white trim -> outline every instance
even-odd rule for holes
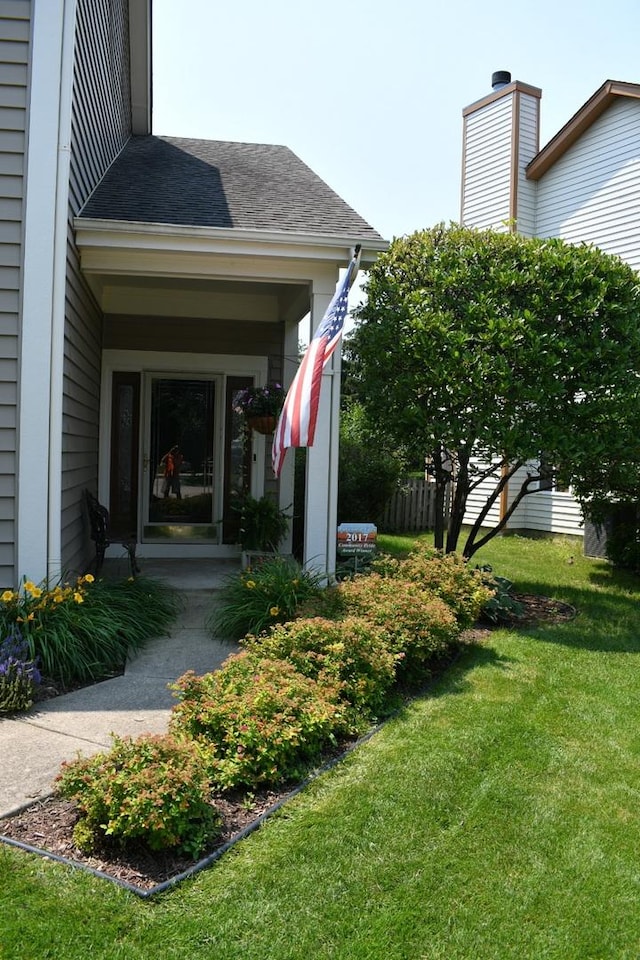
[[[62,44],[61,88],[58,142],[58,164],[56,196],[52,305],[51,362],[49,438],[49,520],[47,566],[47,579],[53,581],[62,575],[62,454],[64,371],[66,305],[70,167],[71,149],[71,126],[75,37],[76,0],[66,0]]]
[[[123,247],[149,250],[194,251],[241,256],[282,257],[289,259],[331,260],[339,263],[349,261],[355,243],[362,246],[362,264],[373,263],[378,253],[388,248],[388,241],[357,237],[356,235],[316,235],[304,233],[223,228],[95,219],[76,217],[74,223],[77,245],[82,249],[86,247],[108,249]]]
[[[205,375],[221,379],[223,396],[228,375],[254,377],[258,385],[267,384],[268,362],[266,357],[163,352],[154,351],[104,350],[102,358],[102,377],[100,415],[99,477],[98,498],[105,506],[109,506],[111,443],[112,376],[114,371],[138,372],[143,375],[168,373],[189,376]],[[239,555],[239,548],[222,544],[180,543],[174,541],[163,543],[145,542],[141,547],[141,553],[148,557],[222,557]],[[265,437],[253,431],[252,436],[252,496],[259,497],[264,493],[265,471]],[[142,469],[144,434],[144,411],[141,409],[140,450],[140,469]],[[110,557],[119,557],[123,549],[117,545],[109,548],[106,555]],[[219,444],[222,419],[221,407],[216,420],[216,436]]]
[[[129,46],[131,101],[131,116],[132,134],[137,135],[145,135],[151,133],[151,68],[152,50],[151,27],[151,0],[129,0]]]
[[[32,38],[24,216],[24,259],[23,263],[17,470],[19,479],[16,538],[16,573],[37,580],[46,578],[48,553],[59,555],[60,523],[60,503],[58,499],[56,517],[50,517],[50,497],[57,497],[49,485],[57,472],[56,484],[60,484],[60,443],[51,444],[52,398],[55,405],[55,420],[59,409],[58,394],[63,384],[53,384],[51,367],[54,336],[59,335],[59,287],[55,287],[55,270],[59,268],[58,250],[62,243],[66,256],[66,228],[61,232],[59,227],[64,207],[64,221],[66,226],[67,209],[65,199],[68,183],[64,182],[65,158],[58,153],[59,141],[67,141],[69,130],[61,128],[69,119],[68,101],[72,88],[63,88],[69,77],[69,58],[73,59],[73,30],[75,18],[75,0],[49,0],[32,4]],[[47,541],[56,522],[58,544]]]

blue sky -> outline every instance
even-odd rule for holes
[[[494,70],[509,70],[514,78],[542,87],[541,128],[543,145],[606,79],[640,82],[640,0],[620,0],[606,5],[589,0],[539,0],[535,3],[484,3],[480,0],[394,0],[372,0],[361,4],[346,0],[243,0],[242,4],[209,0],[154,0],[154,133],[178,136],[286,144],[387,239],[459,217],[462,108],[490,91],[490,77]]]

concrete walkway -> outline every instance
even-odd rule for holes
[[[49,792],[63,760],[73,759],[79,751],[88,755],[110,747],[110,732],[125,735],[166,732],[171,708],[175,700],[166,686],[188,670],[203,673],[216,669],[238,646],[211,639],[203,626],[222,580],[240,566],[236,563],[221,561],[179,560],[175,561],[142,561],[143,575],[164,580],[184,592],[186,607],[167,635],[149,642],[139,654],[127,664],[123,675],[35,705],[29,712],[14,719],[0,718],[0,817],[9,814]]]

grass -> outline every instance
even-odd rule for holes
[[[550,594],[579,608],[575,621],[517,631],[496,629],[482,645],[469,648],[423,699],[416,701],[350,758],[319,780],[217,866],[156,901],[145,903],[95,878],[0,846],[0,957],[4,960],[99,958],[135,960],[151,957],[277,960],[307,957],[347,960],[464,960],[479,958],[534,960],[636,959],[640,954],[640,864],[640,737],[637,707],[640,697],[638,606],[640,580],[614,572],[606,563],[584,559],[574,542],[501,538],[473,558],[515,581],[517,591]]]

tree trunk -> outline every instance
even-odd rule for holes
[[[446,552],[450,553],[456,551],[470,489],[468,468],[469,462],[469,452],[463,447],[458,453],[458,467],[455,485],[455,489],[449,521],[447,539]]]
[[[448,475],[446,475],[442,465],[442,448],[438,446],[432,455],[435,486],[434,545],[436,549],[442,550],[444,546],[444,535],[445,525],[444,520],[446,487],[449,479]]]

